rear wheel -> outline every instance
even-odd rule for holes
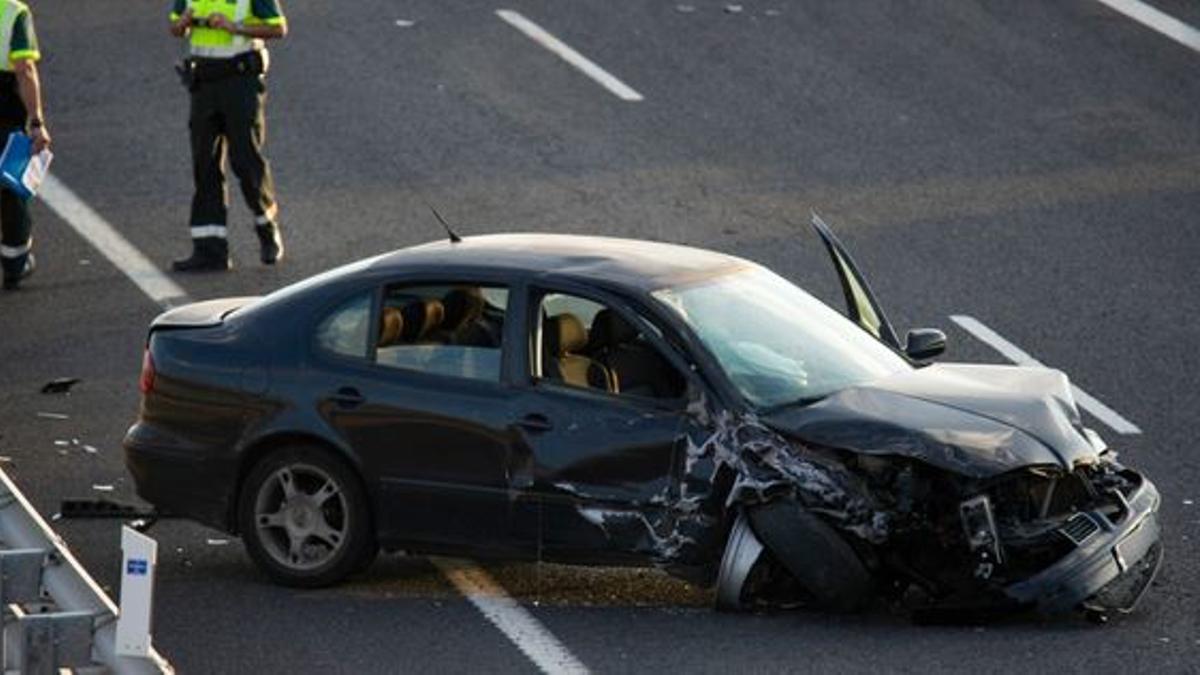
[[[368,565],[376,550],[367,500],[358,478],[350,468],[323,449],[315,446],[293,446],[272,453],[254,466],[244,483],[239,502],[239,527],[248,553],[258,566],[277,583],[301,587],[318,587],[333,584]]]

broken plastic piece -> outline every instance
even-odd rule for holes
[[[679,12],[684,13],[692,13],[696,9],[694,5],[686,4],[677,4],[675,9]]]
[[[46,394],[52,394],[69,393],[71,387],[80,382],[79,378],[64,377],[55,379],[45,384],[41,389],[41,393]]]
[[[413,20],[397,19],[394,24],[399,27],[408,28],[415,26],[417,22]]]
[[[744,9],[743,5],[739,4],[726,4],[723,10],[727,13],[734,14],[741,13]]]
[[[39,418],[45,419],[60,420],[65,420],[69,419],[69,416],[65,414],[49,412],[37,412],[36,415]]]
[[[211,546],[223,546],[229,544],[229,540],[222,538],[210,538],[206,540],[207,544]]]
[[[94,484],[92,487],[93,490],[101,492],[110,492],[114,491],[114,486],[110,484]]]

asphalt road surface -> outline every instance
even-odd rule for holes
[[[864,267],[899,327],[938,326],[951,335],[950,360],[1003,362],[1002,356],[949,321],[950,314],[974,316],[1142,428],[1141,435],[1119,435],[1094,417],[1089,420],[1127,460],[1152,476],[1164,496],[1166,563],[1138,613],[1098,628],[1073,618],[971,627],[916,627],[886,608],[846,618],[797,611],[738,616],[713,613],[710,596],[650,571],[587,571],[547,565],[483,565],[580,662],[593,671],[1200,672],[1200,456],[1195,439],[1200,303],[1200,54],[1092,0],[743,1],[740,13],[717,1],[515,0],[507,5],[552,33],[644,97],[626,102],[496,16],[497,5],[459,0],[294,0],[286,5],[293,35],[272,51],[269,152],[278,181],[289,258],[277,270],[260,267],[248,213],[238,200],[229,222],[237,270],[225,275],[175,278],[193,299],[263,293],[340,263],[442,236],[422,200],[435,204],[463,232],[554,231],[654,238],[724,250],[765,263],[836,304],[837,283],[805,221],[814,208],[833,224]],[[334,589],[303,592],[272,586],[253,569],[237,541],[184,522],[164,522],[152,531],[161,544],[155,643],[183,673],[470,671],[533,671],[533,663],[425,560],[383,556],[364,578]],[[146,325],[161,308],[41,202],[35,208],[39,272],[21,292],[0,295],[0,448],[10,472],[44,514],[55,513],[62,498],[133,497],[118,443],[136,414],[138,370]],[[165,2],[43,0],[35,2],[58,178],[160,267],[188,252],[187,213],[190,191],[185,94],[170,68],[181,47],[165,33]],[[120,566],[117,522],[58,522],[59,532],[103,585],[116,586]],[[42,396],[41,384],[60,375],[83,378],[69,396]],[[1161,8],[1196,26],[1200,15],[1191,2],[1162,0]]]

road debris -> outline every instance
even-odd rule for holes
[[[115,489],[113,485],[109,484],[95,484],[91,487],[94,491],[103,492],[111,492]]]
[[[779,16],[783,13],[780,9],[771,8],[764,10],[764,15],[774,17]]]
[[[79,378],[65,377],[57,378],[46,383],[41,389],[41,393],[46,394],[61,394],[70,393],[70,389],[76,384],[81,381]]]
[[[37,412],[36,415],[37,417],[42,419],[61,420],[68,420],[69,416],[65,414],[60,413],[46,412]]]
[[[734,14],[742,13],[744,9],[743,5],[739,4],[727,4],[724,8],[725,13]]]
[[[694,5],[686,4],[677,4],[675,8],[678,12],[685,13],[690,13],[695,12],[696,8]]]
[[[1194,504],[1194,500],[1192,499],[1183,499],[1182,501],[1183,505],[1190,506]]]
[[[210,546],[224,546],[229,544],[229,540],[222,538],[210,538],[205,541]]]
[[[70,447],[70,442],[66,440],[59,439],[54,441],[54,445],[60,447]]]
[[[404,28],[410,28],[415,26],[417,22],[414,20],[398,19],[394,22],[396,26]]]
[[[82,448],[86,453],[94,455],[98,453],[98,449],[94,446],[85,444]]]

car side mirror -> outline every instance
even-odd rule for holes
[[[906,338],[905,353],[911,359],[921,361],[930,359],[941,354],[945,351],[947,339],[945,333],[937,329],[923,328],[910,330]]]

